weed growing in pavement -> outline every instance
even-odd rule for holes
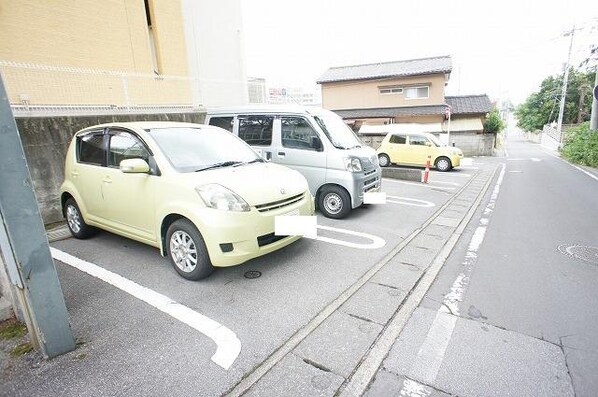
[[[8,320],[1,324],[0,325],[0,340],[6,340],[20,338],[27,334],[27,329],[25,325],[14,320]]]
[[[16,357],[24,355],[32,351],[33,351],[33,345],[28,342],[17,345],[14,349],[12,349],[11,353],[10,353],[12,357]]]

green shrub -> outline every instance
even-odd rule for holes
[[[563,149],[563,156],[570,161],[577,164],[593,167],[598,167],[598,132],[589,130],[589,123],[585,123],[570,131]]]

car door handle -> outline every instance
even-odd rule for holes
[[[281,158],[285,157],[286,153],[284,152],[278,152],[278,157],[282,157]]]
[[[76,177],[79,176],[79,173],[74,171],[72,171],[71,174],[72,177]]]
[[[103,182],[106,183],[112,183],[112,180],[108,177],[107,177],[103,179]]]

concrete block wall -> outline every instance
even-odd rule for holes
[[[67,149],[74,133],[83,128],[101,123],[152,120],[175,121],[202,123],[205,119],[205,112],[197,112],[195,113],[143,114],[96,116],[17,118],[16,121],[33,183],[42,218],[45,224],[55,223],[63,220],[60,206],[59,189],[64,177],[64,163]]]
[[[463,152],[465,156],[492,156],[496,138],[494,134],[484,134],[472,132],[455,132],[450,134],[450,140],[455,143],[455,146],[460,148]],[[375,149],[378,149],[384,137],[383,135],[360,135],[361,140],[367,145]]]
[[[496,139],[495,134],[487,134],[470,132],[470,133],[457,132],[450,134],[450,138],[451,146],[454,141],[456,147],[460,148],[463,152],[465,156],[492,156],[494,151],[495,139]]]

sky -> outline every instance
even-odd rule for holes
[[[576,65],[589,56],[591,45],[598,45],[598,0],[535,1],[523,0],[478,1],[470,0],[341,0],[242,0],[246,68],[249,77],[266,78],[269,86],[312,88],[318,78],[330,67],[394,61],[448,55],[452,57],[453,70],[446,91],[446,95],[488,94],[492,100],[510,99],[515,104],[521,103],[531,93],[538,90],[540,82],[547,76],[562,73],[566,61],[571,37],[563,35],[576,26],[571,64]]]

